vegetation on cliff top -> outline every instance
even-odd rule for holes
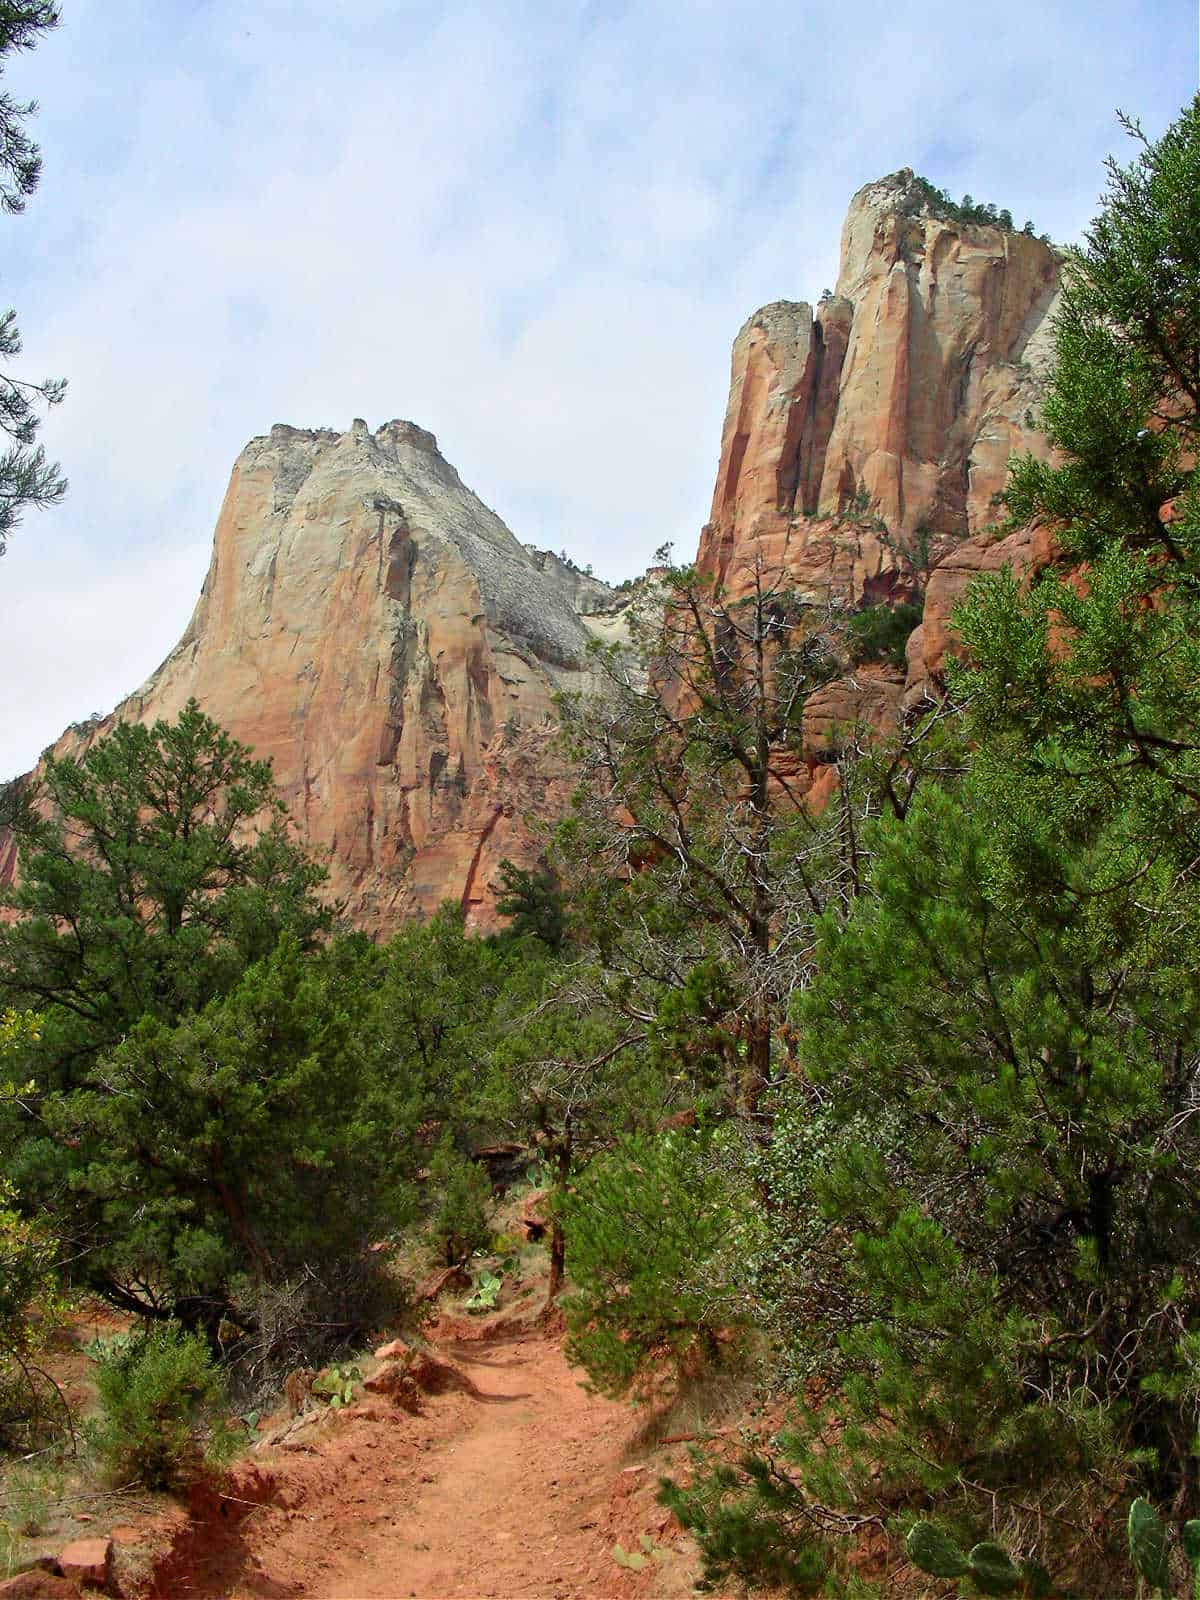
[[[936,186],[925,177],[914,174],[909,181],[904,207],[906,214],[914,215],[921,214],[969,225],[998,227],[1009,232],[1017,231],[1012,212],[1005,208],[998,208],[992,203],[977,203],[968,192],[956,203],[947,190]],[[1050,244],[1049,236],[1045,234],[1037,235],[1033,221],[1027,219],[1019,231],[1029,237],[1038,237],[1043,244]]]

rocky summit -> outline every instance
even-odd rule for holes
[[[699,563],[735,595],[749,584],[757,562],[819,600],[846,607],[921,598],[924,618],[909,640],[907,676],[879,669],[825,687],[806,719],[806,747],[816,738],[809,725],[855,722],[883,731],[920,700],[941,671],[953,605],[976,572],[1045,560],[1044,537],[1027,531],[999,542],[994,528],[1009,458],[1014,452],[1048,453],[1033,416],[1052,349],[1052,321],[1059,291],[1060,257],[1051,246],[1020,231],[941,215],[927,185],[906,169],[865,186],[852,199],[843,229],[838,283],[816,305],[782,300],[765,306],[747,320],[733,346],[730,391],[710,520],[701,533]]]
[[[273,765],[277,783],[302,836],[329,863],[332,888],[354,925],[384,933],[449,897],[461,901],[473,925],[490,926],[498,864],[506,855],[527,864],[539,853],[536,825],[562,811],[570,785],[551,749],[555,692],[587,687],[591,633],[611,633],[619,601],[605,585],[551,555],[528,548],[465,486],[430,434],[408,421],[392,421],[376,430],[357,420],[346,433],[279,426],[248,444],[236,461],[216,527],[211,563],[197,606],[180,642],[150,679],[103,720],[71,729],[54,749],[77,755],[120,719],[173,718],[189,699]]]

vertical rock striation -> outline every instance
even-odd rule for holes
[[[736,595],[748,583],[757,559],[817,599],[844,606],[924,596],[928,614],[909,651],[908,704],[940,669],[947,642],[949,609],[973,572],[1030,556],[1030,535],[1016,538],[998,552],[990,531],[1011,453],[1048,450],[1034,422],[1040,384],[1052,351],[1051,321],[1058,291],[1060,259],[1052,248],[1021,232],[948,220],[929,207],[926,190],[907,169],[865,186],[853,198],[843,227],[837,288],[816,306],[781,300],[757,311],[733,343],[730,393],[710,520],[701,533],[698,563]],[[858,685],[845,685],[844,700],[861,698]],[[890,715],[899,715],[901,695],[889,695]]]
[[[1003,485],[1008,457],[1018,449],[1045,450],[1031,413],[1050,346],[1049,324],[1058,285],[1059,257],[1038,239],[997,227],[958,223],[930,214],[909,170],[865,186],[852,200],[844,226],[837,289],[814,310],[805,303],[776,302],[753,314],[733,347],[730,395],[711,517],[701,535],[700,565],[735,586],[754,553],[791,570],[800,583],[834,592],[850,601],[888,597],[899,579],[896,549],[920,541],[941,550],[974,536],[995,520],[994,498]]]

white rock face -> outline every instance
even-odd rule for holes
[[[579,612],[615,612],[620,602],[605,585],[523,545],[462,482],[431,434],[409,422],[393,421],[373,431],[359,420],[344,434],[279,426],[249,443],[236,461],[215,533],[212,560],[195,612],[179,644],[155,674],[105,721],[60,740],[59,750],[79,751],[121,719],[171,718],[193,696],[208,714],[273,764],[278,783],[305,840],[329,860],[334,894],[345,898],[354,924],[385,933],[414,912],[430,913],[445,897],[460,900],[479,925],[494,922],[491,887],[502,857],[530,863],[542,846],[532,827],[562,811],[570,785],[551,748],[555,693],[591,687],[590,632]]]

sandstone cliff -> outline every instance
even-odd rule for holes
[[[428,432],[397,420],[373,432],[358,420],[346,434],[278,426],[250,443],[236,461],[215,532],[211,563],[196,610],[178,646],[150,679],[103,721],[64,734],[57,751],[78,753],[119,719],[172,718],[190,698],[257,753],[273,760],[276,779],[303,838],[330,863],[332,888],[357,926],[385,933],[411,914],[431,912],[447,896],[461,901],[476,926],[494,922],[491,886],[504,855],[529,864],[539,847],[529,824],[563,809],[571,783],[551,752],[552,695],[589,683],[587,613],[609,633],[617,600],[605,586],[552,556],[525,548],[461,481]]]
[[[949,221],[921,212],[922,197],[907,169],[863,188],[851,201],[842,236],[840,269],[835,292],[816,307],[783,300],[751,316],[734,343],[729,401],[711,517],[701,536],[700,561],[725,578],[756,548],[810,574],[815,585],[835,581],[857,599],[875,587],[884,592],[897,563],[878,533],[909,543],[918,532],[957,541],[977,533],[996,518],[993,503],[1013,450],[1045,448],[1030,415],[1050,348],[1050,326],[1060,262],[1053,249],[1019,232]]]
[[[905,170],[866,186],[853,197],[844,225],[837,288],[816,306],[786,300],[766,306],[749,318],[733,346],[730,392],[710,521],[702,531],[698,563],[735,594],[746,584],[757,558],[818,601],[843,606],[920,597],[926,602],[926,620],[911,641],[906,699],[911,706],[942,667],[951,605],[975,571],[1028,558],[1030,535],[1018,536],[999,550],[990,532],[1011,453],[1047,449],[1032,420],[1048,359],[1061,260],[1052,248],[1019,232],[949,220],[931,211],[924,188]],[[904,688],[899,673],[889,689],[871,673],[823,689],[804,743],[815,751],[829,725],[853,716],[878,729],[899,716]]]

